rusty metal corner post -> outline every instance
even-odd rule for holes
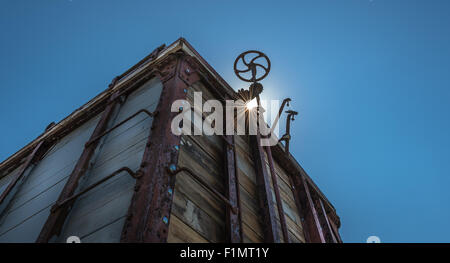
[[[163,243],[167,242],[169,222],[175,183],[175,177],[170,175],[168,168],[174,171],[177,167],[181,136],[174,135],[171,131],[171,121],[178,112],[171,112],[171,105],[176,100],[185,99],[187,95],[187,90],[190,85],[200,79],[196,71],[198,67],[192,58],[180,51],[168,56],[156,66],[163,84],[163,88],[157,108],[157,114],[154,119],[141,164],[142,175],[136,181],[135,191],[129,208],[121,236],[121,242],[150,242]]]
[[[261,215],[263,221],[264,241],[267,243],[280,243],[280,237],[279,239],[277,224],[275,214],[275,210],[272,198],[272,192],[270,187],[270,183],[266,168],[263,149],[260,143],[260,135],[258,131],[257,135],[250,135],[250,146],[252,150],[254,162],[256,177],[258,193],[258,197]]]
[[[258,192],[258,197],[261,215],[263,219],[264,242],[268,243],[281,243],[280,237],[279,237],[274,205],[273,203],[272,194],[268,172],[266,168],[264,150],[261,144],[261,136],[259,128],[257,128],[256,135],[249,135],[251,151],[253,155],[254,164],[256,176],[256,180]],[[257,99],[257,120],[259,120],[260,99],[258,94]],[[250,121],[248,113],[247,115],[248,122]]]
[[[270,146],[266,146],[265,148],[267,155],[272,181],[273,186],[277,205],[280,222],[283,235],[283,236],[285,243],[290,243],[290,239],[289,238],[287,225],[282,202],[279,190],[277,175],[274,168],[273,159]]]
[[[231,204],[235,207],[239,207],[235,213],[230,207],[227,207],[226,214],[226,221],[227,235],[228,242],[233,243],[243,243],[242,222],[242,217],[240,207],[239,184],[237,172],[236,167],[236,162],[235,145],[234,136],[230,135],[225,136],[227,142],[225,144],[225,160],[226,168],[225,166],[226,178],[225,176],[226,184],[226,195]]]
[[[308,184],[303,175],[293,175],[291,176],[294,186],[295,197],[297,200],[298,208],[303,218],[303,224],[304,228],[305,236],[308,242],[315,243],[326,243],[325,238],[318,215],[318,213],[311,195]]]
[[[85,175],[90,161],[98,145],[98,141],[96,141],[84,148],[84,149],[58,198],[56,203],[60,203],[74,194],[78,186],[80,179]],[[59,209],[52,210],[40,232],[36,242],[41,243],[49,242],[52,237],[59,235],[66,219],[70,211],[72,205],[75,200]],[[90,140],[95,138],[105,131],[117,103],[118,93],[111,94],[111,96],[102,114],[101,118],[98,122],[96,127],[91,135]],[[116,78],[111,85],[114,85],[117,80]]]

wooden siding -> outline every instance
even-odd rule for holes
[[[99,117],[95,117],[59,141],[35,167],[27,170],[30,174],[0,219],[0,242],[34,242],[53,205],[73,168],[97,122]],[[64,242],[70,236],[79,236],[83,242],[119,242],[122,229],[136,180],[124,173],[105,182],[77,199],[66,221],[61,234],[55,242]],[[225,213],[226,205],[186,173],[182,172],[177,175],[169,229],[168,242],[225,242],[226,238]],[[78,192],[124,166],[136,171],[139,167],[153,119],[142,113],[103,137],[89,167],[87,174],[81,183]],[[194,136],[182,135],[177,167],[186,167],[194,171],[207,183],[221,193],[225,192],[225,185],[223,139],[219,136]],[[242,220],[243,243],[263,243],[263,230],[258,201],[255,170],[247,136],[235,136],[236,158],[236,168],[239,181],[240,204]],[[156,109],[163,84],[155,78],[151,80],[129,95],[123,104],[117,110],[108,127],[115,125],[141,109],[152,112]],[[302,226],[295,203],[289,176],[275,160],[274,164],[287,225],[290,242],[305,242]],[[214,98],[211,92],[199,82],[189,87],[187,98],[193,107],[193,91],[203,91],[203,101]],[[0,180],[0,189],[4,188],[19,169],[19,167]],[[280,237],[283,241],[278,211],[276,217]],[[269,176],[273,193],[273,179]],[[269,166],[265,154],[267,170]],[[274,193],[272,199],[276,206]]]
[[[226,237],[225,232],[225,204],[213,195],[185,172],[182,172],[177,175],[169,229],[168,242],[225,242]],[[181,141],[180,154],[178,160],[178,167],[186,167],[194,171],[206,182],[218,191],[224,193],[224,182],[223,139],[217,135],[207,136],[187,136],[183,135]],[[203,101],[214,98],[210,93],[201,83],[197,83],[188,88],[187,100],[193,107],[193,92],[203,91]],[[193,231],[197,235],[190,235]]]
[[[24,182],[7,209],[3,213],[0,224],[0,242],[34,242],[50,212],[51,207],[57,198],[84,147],[84,143],[88,140],[99,118],[95,117],[60,140],[33,169],[25,182]]]
[[[174,201],[172,206],[168,242],[224,242],[226,237],[225,228],[225,205],[204,188],[186,173],[182,172],[177,175],[174,194]],[[237,173],[239,178],[240,204],[242,216],[243,242],[258,243],[263,242],[263,228],[258,203],[258,197],[256,185],[256,176],[247,136],[235,136]],[[211,186],[220,192],[224,194],[224,179],[223,139],[218,136],[190,136],[182,135],[180,154],[178,161],[178,167],[187,167],[194,171]],[[300,220],[293,196],[292,187],[287,173],[274,161],[280,192],[289,233],[290,242],[305,242]],[[188,101],[193,107],[193,91],[202,91],[203,101],[214,98],[211,92],[199,82],[191,86],[188,90]],[[276,213],[279,232],[282,236],[278,213]],[[275,203],[275,196],[272,197]]]
[[[124,220],[134,191],[135,179],[126,173],[122,173],[98,186],[77,199],[66,222],[59,241],[64,242],[68,236],[78,236],[84,242],[119,242]],[[99,151],[87,173],[86,178],[82,184],[81,190],[109,175],[120,168],[126,166],[135,172],[139,168],[153,119],[145,114],[140,114],[117,128],[105,136],[100,144]],[[124,120],[141,109],[145,109],[152,113],[156,108],[162,89],[162,84],[158,79],[154,78],[129,95],[125,102],[120,108],[112,126]]]

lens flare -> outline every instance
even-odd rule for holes
[[[251,110],[256,107],[257,107],[257,101],[255,97],[254,99],[248,102],[247,102],[245,106],[247,110]]]

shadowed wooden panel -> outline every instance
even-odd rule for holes
[[[50,208],[56,200],[67,178],[80,155],[84,147],[84,143],[88,140],[99,118],[95,117],[59,141],[56,145],[38,164],[32,171],[28,178],[23,184],[16,196],[12,201],[10,207],[6,209],[1,221],[0,230],[0,242],[34,242],[39,234],[42,226],[49,214]]]
[[[63,242],[69,236],[89,237],[89,242],[97,242],[96,237],[103,242],[119,242],[123,225],[117,222],[125,222],[121,218],[125,217],[134,191],[135,179],[126,173],[122,173],[105,182],[77,199],[67,219],[61,235],[58,241]],[[128,167],[133,171],[138,171],[153,119],[145,114],[140,114],[115,129],[104,137],[96,157],[92,160],[91,165],[80,188],[84,189],[124,166]],[[154,78],[129,95],[125,102],[120,108],[119,112],[111,126],[122,121],[141,109],[145,109],[152,113],[156,108],[162,89],[162,84],[158,79]]]

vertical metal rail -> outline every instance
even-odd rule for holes
[[[325,243],[325,239],[321,225],[319,220],[317,211],[314,204],[308,185],[303,175],[296,175],[292,174],[291,178],[293,185],[293,189],[296,201],[297,207],[302,220],[303,230],[305,236],[306,242],[315,243]]]
[[[274,204],[272,198],[272,191],[271,191],[269,178],[267,173],[265,159],[263,147],[261,145],[261,135],[258,128],[256,135],[249,135],[250,139],[250,145],[251,151],[253,155],[256,177],[259,203],[261,214],[263,221],[264,241],[268,243],[279,243],[280,239],[278,233],[278,229],[276,221]],[[259,96],[257,96],[258,108],[260,107],[260,103]],[[256,118],[259,120],[259,117]]]
[[[226,215],[226,225],[228,236],[228,241],[231,243],[243,243],[242,230],[242,221],[240,205],[239,184],[236,166],[236,158],[234,136],[230,135],[225,135],[226,142],[225,145],[225,150],[226,178],[225,176],[226,184],[226,195],[231,204],[235,207],[238,207],[237,213],[234,213],[231,208],[227,206]]]
[[[327,214],[322,201],[321,198],[317,198],[321,209],[322,220],[324,221],[324,225],[326,226],[326,231],[324,232],[328,235],[325,236],[333,243],[338,243],[332,228],[329,221]]]
[[[160,78],[163,84],[163,88],[157,108],[157,114],[154,119],[141,164],[142,176],[136,180],[135,192],[128,210],[126,221],[122,230],[121,242],[156,242],[163,243],[167,242],[168,230],[175,183],[175,177],[171,176],[167,168],[175,169],[178,161],[180,137],[171,132],[171,120],[178,112],[170,112],[173,101],[186,98],[187,87],[200,79],[196,71],[197,67],[192,58],[179,51],[170,55],[156,66],[160,74]]]
[[[300,176],[305,193],[306,193],[307,203],[309,207],[310,211],[309,216],[313,216],[313,220],[309,220],[308,219],[309,223],[314,223],[315,227],[311,228],[317,231],[312,231],[314,235],[310,234],[311,237],[315,236],[315,238],[310,241],[320,243],[326,243],[325,236],[323,232],[316,208],[313,201],[312,196],[309,190],[308,184],[303,176]]]
[[[270,146],[266,146],[265,148],[267,155],[273,185],[275,196],[277,204],[278,211],[281,227],[285,243],[290,243],[290,239],[289,238],[287,225],[282,202],[279,190],[277,175],[275,171],[271,150]]]
[[[41,141],[37,144],[33,150],[28,156],[25,162],[21,167],[18,174],[13,179],[9,184],[8,186],[3,192],[0,196],[0,215],[1,215],[18,190],[20,186],[19,180],[20,182],[23,177],[26,171],[30,166],[33,160],[37,156],[37,152],[41,149],[41,147],[44,143],[43,139],[42,141]]]
[[[306,220],[307,216],[307,212],[306,210],[307,206],[304,200],[301,196],[300,192],[301,188],[299,187],[302,183],[299,183],[300,178],[293,178],[292,174],[289,174],[289,178],[292,186],[293,196],[294,194],[294,199],[300,218],[302,228],[306,244],[312,242],[310,237],[309,230],[309,224],[307,224]]]
[[[57,203],[61,203],[66,199],[73,195],[76,190],[80,180],[86,173],[88,166],[98,144],[98,140],[85,147],[75,167],[69,177],[65,185],[58,198]],[[71,205],[75,201],[74,199],[71,203],[59,209],[51,211],[51,212],[44,225],[36,241],[36,242],[41,243],[49,242],[52,237],[60,234],[63,225],[71,209]],[[91,136],[89,141],[97,137],[105,131],[108,125],[111,116],[117,103],[118,93],[112,94],[105,109],[102,114],[101,118]],[[115,81],[110,85],[115,85]]]
[[[337,239],[338,243],[342,243],[343,242],[340,236],[339,231],[337,225],[333,222],[335,221],[329,219],[329,221],[331,225],[331,227],[335,236]]]

